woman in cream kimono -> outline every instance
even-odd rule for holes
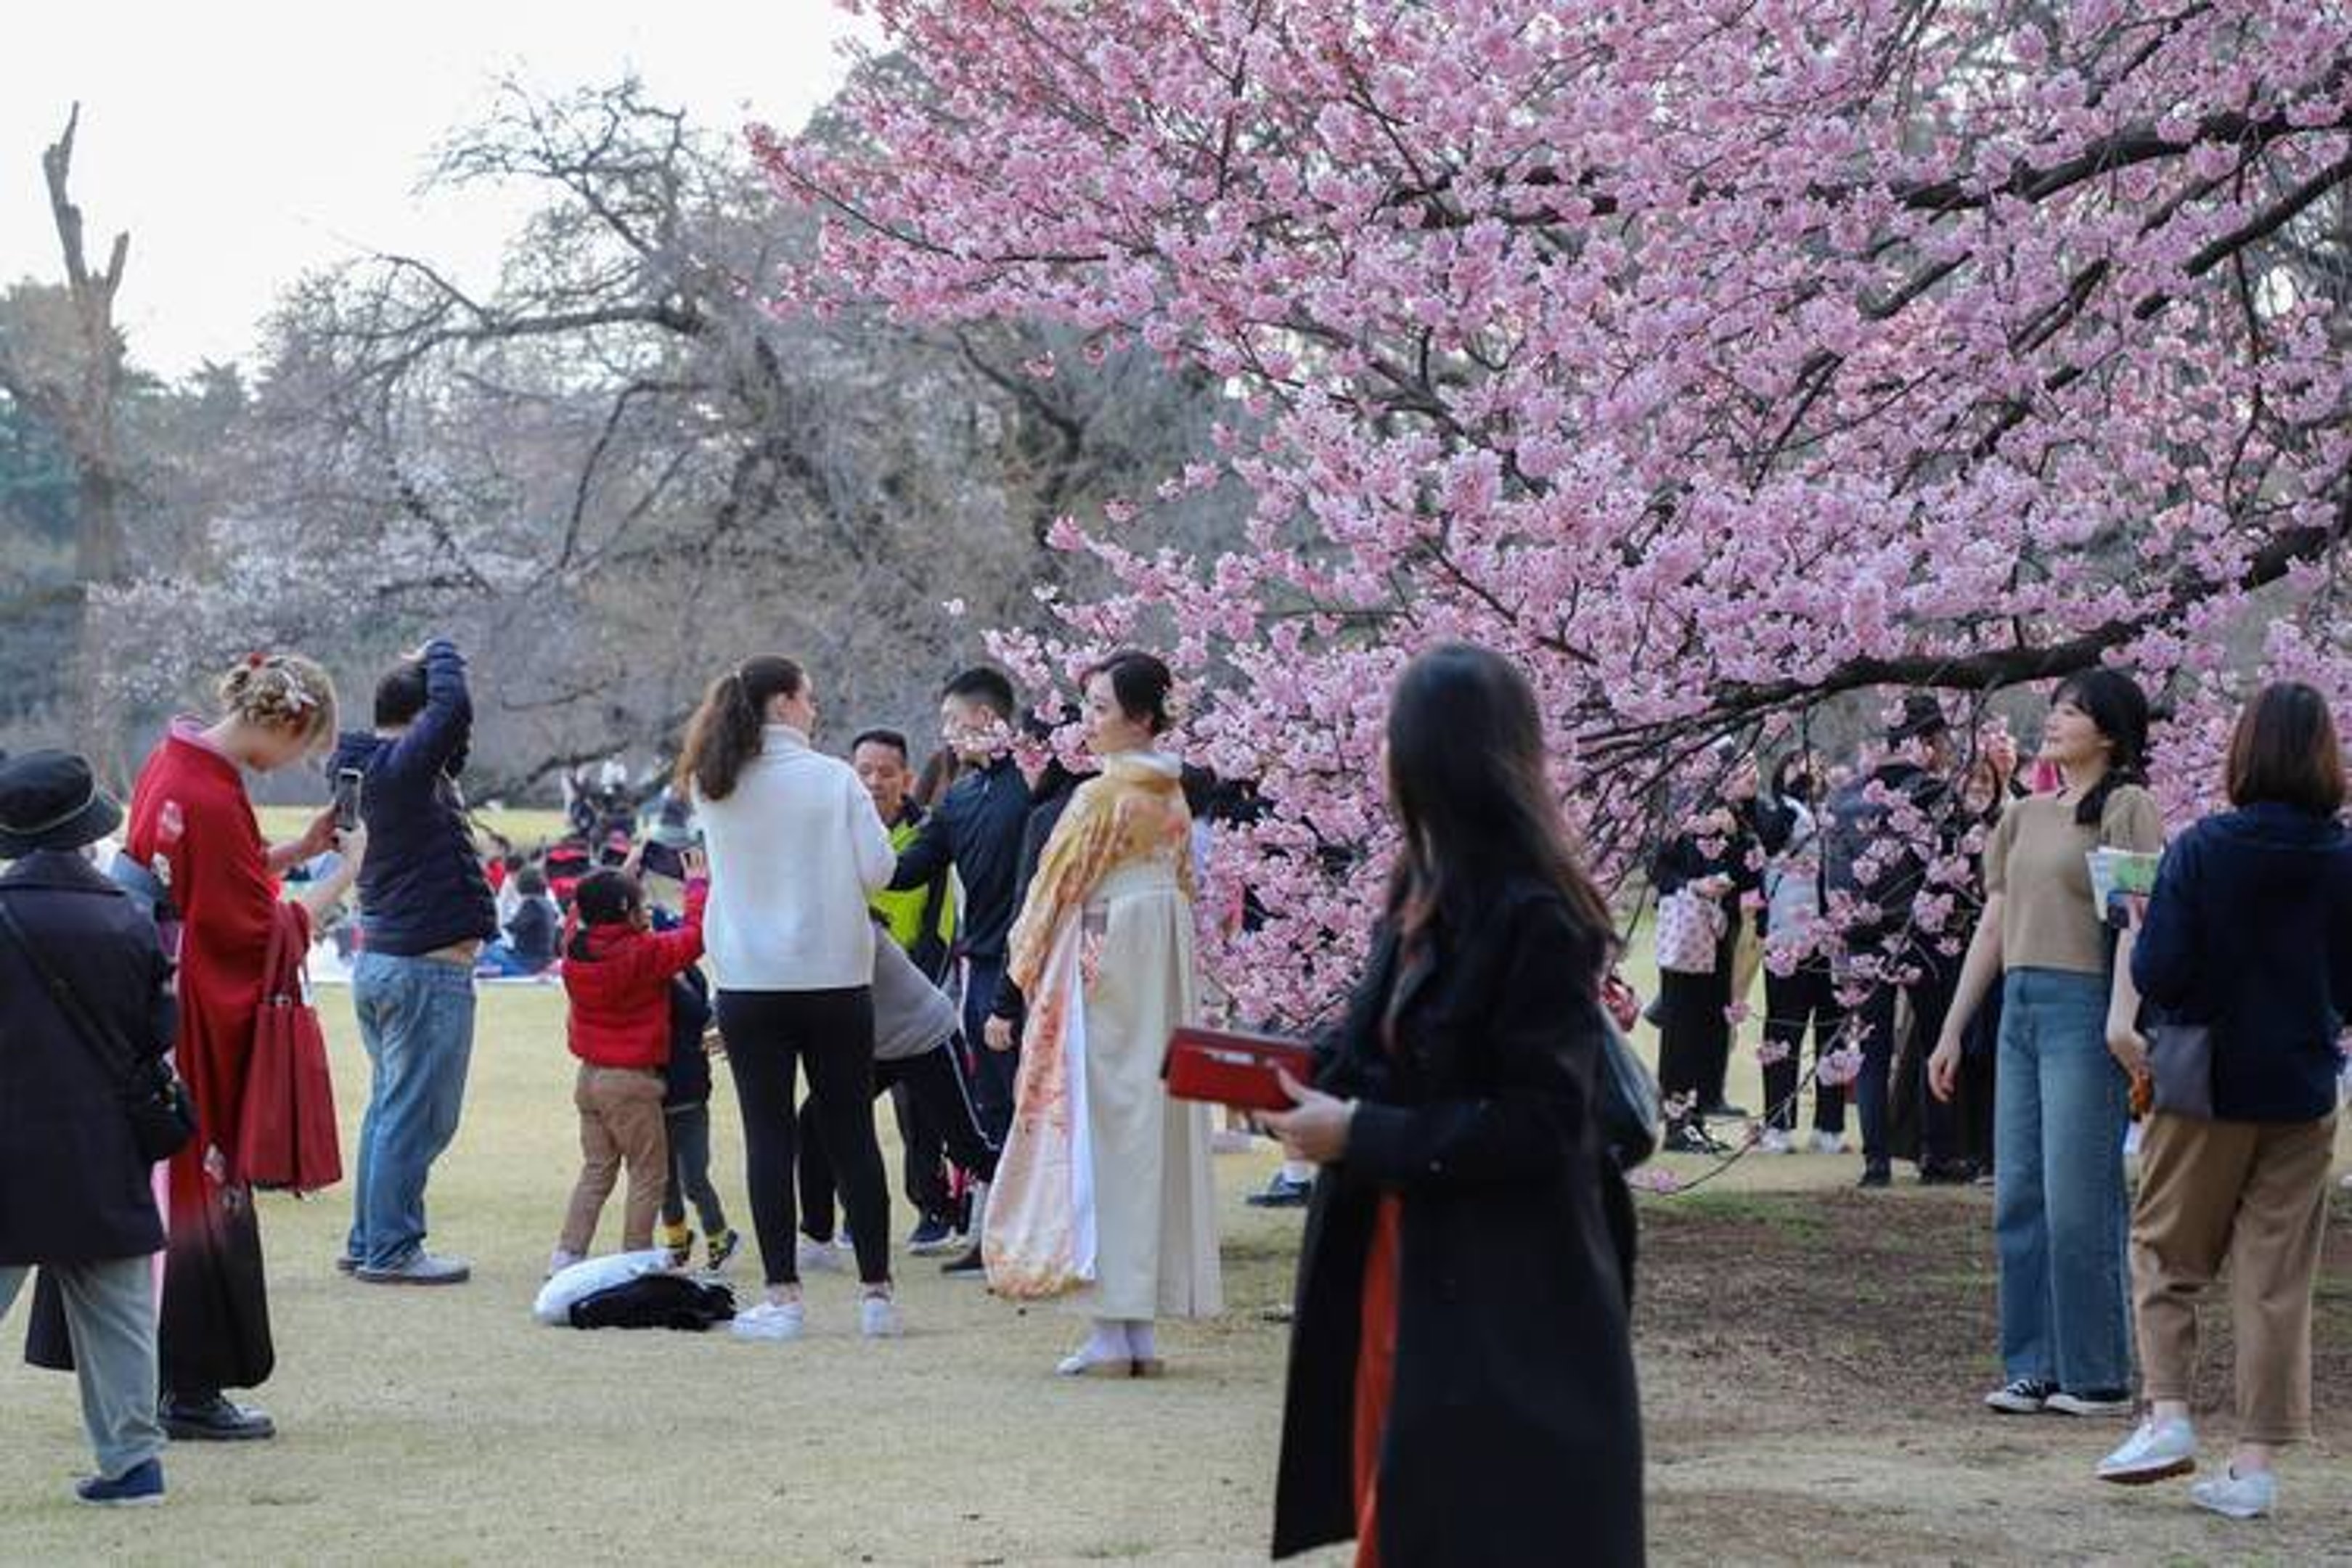
[[[1103,762],[1101,774],[1081,785],[1046,844],[1011,941],[1010,974],[1028,1001],[1013,1121],[984,1218],[983,1258],[995,1292],[1024,1300],[1078,1292],[1095,1317],[1090,1338],[1057,1368],[1065,1375],[1154,1376],[1163,1369],[1153,1333],[1156,1318],[1212,1316],[1222,1307],[1207,1109],[1168,1099],[1159,1075],[1171,1030],[1195,1016],[1195,985],[1188,816],[1177,763],[1151,749],[1168,725],[1169,669],[1156,657],[1119,653],[1088,674],[1084,711],[1087,746]],[[994,1049],[1012,1043],[992,1031]]]

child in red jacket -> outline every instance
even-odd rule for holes
[[[703,954],[702,919],[709,885],[700,854],[688,850],[686,922],[672,931],[655,933],[643,889],[631,868],[597,870],[578,883],[565,942],[562,978],[569,1002],[569,1047],[580,1061],[573,1100],[579,1114],[583,1163],[550,1267],[551,1274],[586,1257],[603,1207],[625,1163],[629,1176],[623,1232],[624,1251],[648,1249],[666,1188],[667,1154],[663,1105],[670,1046],[670,983]]]

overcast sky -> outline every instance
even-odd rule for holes
[[[279,0],[117,0],[112,4],[11,5],[0,45],[0,283],[63,276],[38,160],[77,99],[83,106],[71,187],[87,217],[94,267],[117,229],[131,232],[131,251],[119,311],[136,363],[168,374],[247,354],[276,293],[302,270],[368,249],[395,249],[444,260],[467,279],[485,281],[524,204],[491,195],[415,195],[428,153],[446,132],[488,105],[495,78],[509,72],[549,90],[609,80],[633,67],[656,97],[716,127],[756,118],[793,128],[838,84],[844,67],[836,47],[853,26],[830,0],[775,0],[730,5],[694,0],[410,0],[397,7],[297,5]]]

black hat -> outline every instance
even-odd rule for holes
[[[1886,737],[1889,743],[1896,744],[1916,740],[1926,740],[1948,731],[1949,724],[1940,703],[1931,693],[1915,690],[1905,694],[1900,718],[1888,726]]]
[[[74,850],[113,833],[122,821],[121,806],[97,787],[87,762],[79,755],[58,751],[37,751],[0,763],[0,858],[16,858],[41,849]]]

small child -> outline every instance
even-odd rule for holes
[[[672,981],[670,1042],[665,1103],[668,1151],[667,1183],[661,1211],[661,1244],[668,1248],[674,1268],[689,1262],[695,1236],[686,1224],[686,1203],[690,1197],[708,1239],[708,1268],[720,1271],[739,1248],[740,1235],[727,1224],[722,1205],[709,1179],[711,1076],[705,1037],[711,1016],[707,981],[698,969],[688,968]]]
[[[668,1152],[663,1108],[671,1041],[671,982],[698,963],[703,952],[702,920],[708,888],[700,855],[688,856],[686,921],[676,931],[656,933],[642,887],[629,868],[600,869],[583,879],[576,891],[562,973],[569,1005],[569,1047],[581,1062],[575,1088],[583,1163],[549,1272],[557,1272],[586,1257],[603,1206],[625,1164],[629,1174],[622,1248],[631,1251],[648,1249],[666,1190]]]

